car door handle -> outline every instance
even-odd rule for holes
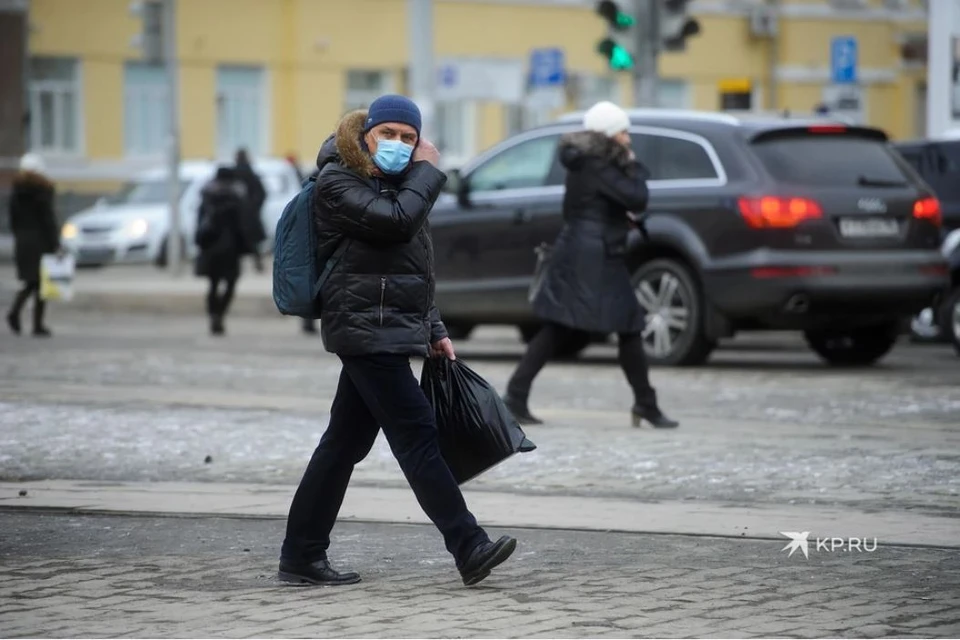
[[[514,212],[514,224],[522,224],[528,222],[530,219],[530,215],[525,209],[519,209]]]

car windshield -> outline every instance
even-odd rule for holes
[[[117,193],[108,198],[109,204],[161,204],[169,202],[169,185],[166,179],[143,180],[126,183]],[[187,181],[180,181],[180,196],[187,186]]]
[[[783,183],[822,186],[894,186],[908,183],[909,179],[894,155],[883,142],[847,136],[819,136],[775,138],[755,144],[753,148],[772,177]]]

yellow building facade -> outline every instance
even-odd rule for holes
[[[179,107],[183,158],[225,158],[241,145],[260,155],[295,155],[307,167],[343,112],[364,105],[381,92],[406,92],[409,54],[407,0],[176,0]],[[720,110],[722,89],[739,86],[750,94],[749,109],[810,113],[830,92],[830,40],[837,36],[855,36],[858,46],[859,90],[863,120],[900,139],[921,135],[926,71],[923,63],[903,59],[903,42],[923,36],[927,24],[922,2],[878,0],[743,2],[703,0],[690,5],[702,33],[690,39],[685,51],[660,55],[660,107]],[[29,0],[29,139],[61,180],[97,185],[124,179],[133,171],[162,159],[166,143],[166,87],[163,69],[141,63],[141,52],[131,43],[141,28],[141,20],[130,11],[130,0]],[[460,163],[515,131],[602,98],[632,104],[631,74],[610,72],[595,48],[607,29],[590,0],[434,0],[434,50],[438,66],[472,64],[506,71],[484,75],[491,84],[489,98],[445,99],[437,105],[436,133],[451,164]],[[526,93],[517,96],[517,77],[526,77],[531,49],[562,48],[568,79],[561,103],[533,104]],[[764,16],[774,15],[775,38],[758,31],[757,23]]]

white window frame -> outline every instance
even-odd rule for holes
[[[216,67],[215,76],[215,121],[220,122],[221,97],[225,93],[223,88],[220,84],[219,74],[222,69],[238,68],[256,70],[259,74],[260,81],[254,90],[242,92],[251,94],[256,90],[259,106],[259,119],[260,129],[258,139],[259,149],[247,149],[252,157],[270,156],[272,141],[272,121],[271,117],[272,105],[270,98],[271,76],[270,72],[264,65],[232,64],[221,64]],[[214,147],[217,157],[222,160],[228,160],[233,158],[237,148],[225,149],[222,145],[219,126],[214,126]]]
[[[692,101],[692,95],[691,86],[689,82],[681,78],[663,78],[658,83],[657,106],[662,108],[686,110],[691,109]],[[679,105],[673,105],[665,106],[661,103],[659,89],[664,84],[680,87],[681,100]]]
[[[163,67],[159,67],[164,80],[159,86],[143,85],[133,86],[127,82],[127,74],[131,64],[136,65],[143,64],[137,61],[127,61],[124,66],[123,108],[124,126],[124,153],[126,158],[137,158],[152,159],[163,156],[167,149],[169,130],[169,113],[165,113],[165,120],[153,124],[159,128],[160,134],[160,143],[158,148],[153,150],[132,149],[132,141],[127,138],[128,126],[127,118],[130,116],[131,100],[144,97],[164,103],[164,112],[168,107],[168,88],[166,75],[163,71]]]
[[[463,148],[456,152],[440,149],[441,155],[441,163],[444,168],[460,167],[475,155],[477,146],[477,131],[478,115],[477,102],[470,100],[445,101],[438,104],[438,106],[457,106],[462,110],[461,115],[463,130]],[[440,115],[438,110],[434,116],[434,133],[427,134],[439,138],[439,123]]]
[[[69,61],[72,65],[73,75],[72,80],[28,80],[27,98],[30,116],[29,127],[29,142],[31,151],[46,157],[61,157],[70,158],[85,156],[84,113],[84,103],[82,66],[78,58],[69,56],[35,56],[34,58],[56,58]],[[46,92],[54,93],[54,145],[49,147],[41,146],[43,138],[41,129],[42,123],[40,103],[40,95]],[[72,92],[74,99],[73,117],[74,121],[75,143],[73,148],[67,148],[58,142],[64,137],[64,124],[60,118],[62,110],[58,108],[62,94]]]
[[[397,77],[396,72],[383,69],[352,68],[345,70],[343,74],[344,92],[344,99],[343,112],[346,113],[355,110],[364,109],[377,98],[387,93],[396,93]],[[375,89],[366,89],[362,90],[350,88],[350,73],[374,73],[378,75],[380,87]]]

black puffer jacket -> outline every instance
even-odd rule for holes
[[[55,189],[53,183],[41,174],[29,171],[22,171],[15,176],[9,203],[10,228],[14,238],[15,261],[19,280],[26,282],[40,282],[40,266],[42,254],[55,252],[59,247],[59,229],[54,210]]]
[[[396,354],[426,356],[431,343],[448,336],[434,302],[433,250],[427,217],[446,180],[445,174],[426,162],[415,162],[404,175],[388,178],[376,177],[370,155],[361,147],[362,129],[367,112],[357,111],[344,116],[333,136],[322,145],[317,162],[319,172],[314,193],[313,210],[318,232],[318,256],[325,261],[342,241],[350,243],[322,288],[321,336],[327,351],[343,355]]]
[[[633,333],[644,330],[645,315],[635,296],[625,261],[627,236],[629,230],[628,211],[639,215],[646,207],[649,193],[646,184],[647,170],[639,162],[629,159],[627,149],[601,133],[577,132],[565,135],[560,144],[560,161],[567,170],[563,215],[565,223],[556,241],[550,265],[539,293],[533,301],[533,309],[537,317],[573,328],[600,333]]]
[[[244,206],[244,191],[241,184],[231,179],[219,177],[207,183],[202,190],[194,243],[200,248],[195,265],[195,275],[234,280],[240,277],[240,257],[251,249],[252,243],[243,224]]]

